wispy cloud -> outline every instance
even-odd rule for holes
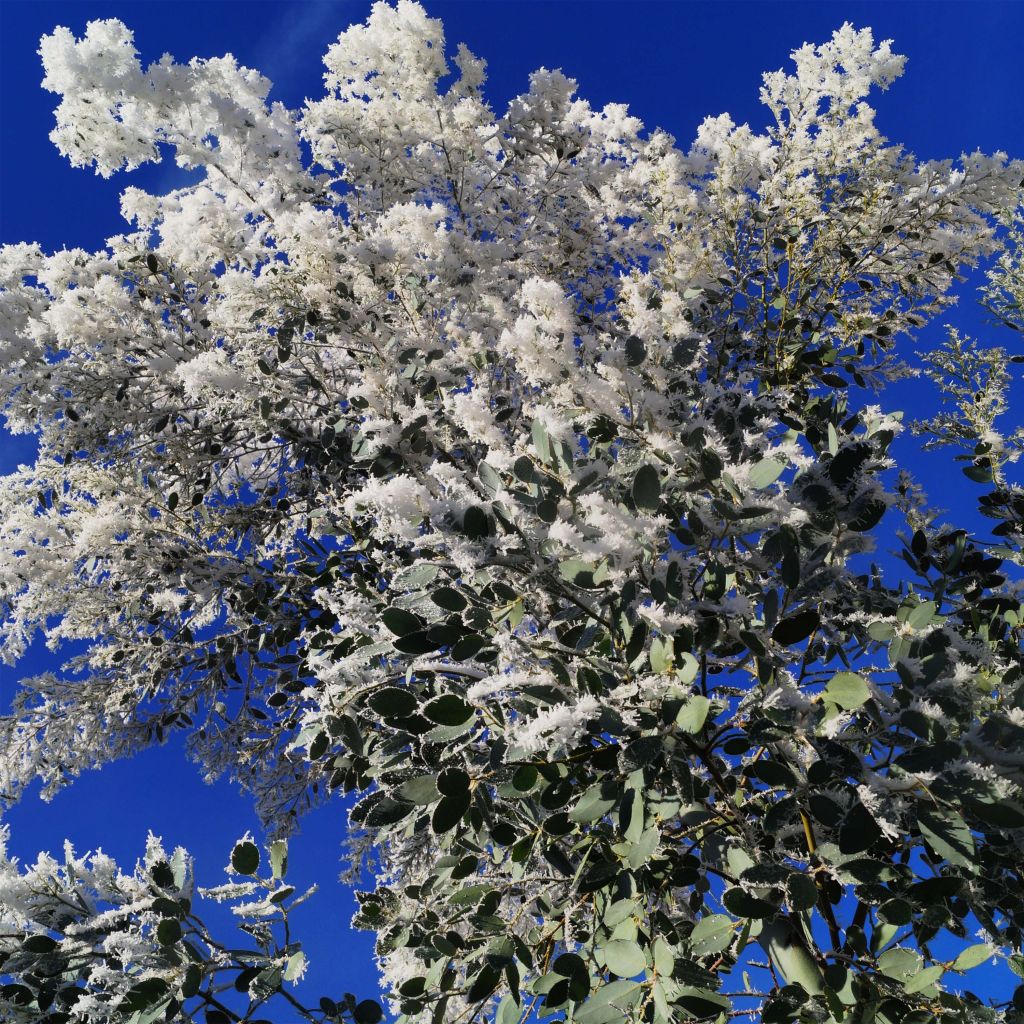
[[[275,82],[272,97],[293,105],[313,87],[320,85],[322,70],[321,59],[328,46],[334,42],[342,31],[355,21],[362,21],[368,12],[368,5],[350,0],[303,0],[289,4],[271,21],[254,51],[257,69]]]

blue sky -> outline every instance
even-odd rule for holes
[[[725,111],[759,129],[766,118],[757,98],[761,72],[786,66],[789,51],[805,41],[824,41],[844,21],[870,26],[910,58],[905,77],[876,99],[881,130],[923,158],[951,157],[976,148],[1024,157],[1024,90],[1020,88],[1019,45],[1024,33],[1024,3],[946,2],[575,2],[465,2],[426,3],[431,14],[443,18],[451,48],[461,40],[489,62],[489,95],[496,110],[525,88],[528,74],[539,66],[559,67],[580,82],[580,92],[595,105],[624,101],[650,127],[663,127],[686,147],[703,117]],[[180,60],[229,52],[276,83],[271,96],[293,107],[321,93],[321,54],[347,24],[367,17],[368,2],[217,2],[0,0],[0,242],[39,241],[45,248],[98,247],[107,236],[122,230],[117,198],[123,187],[167,188],[179,173],[166,164],[107,181],[67,165],[48,140],[55,98],[39,88],[38,38],[59,23],[80,34],[89,19],[117,17],[133,28],[145,63],[168,51]],[[81,850],[99,847],[129,863],[140,853],[148,829],[197,853],[201,882],[215,883],[235,838],[255,824],[246,799],[225,782],[206,786],[178,746],[172,744],[87,776],[47,806],[32,796],[7,814],[15,853],[30,858],[40,847],[58,851],[65,835]],[[368,997],[376,989],[368,936],[348,931],[352,905],[348,892],[335,881],[345,816],[332,805],[310,815],[292,849],[294,876],[320,882],[322,894],[307,906],[304,931],[313,964],[308,992],[335,994],[347,989]],[[908,441],[900,450],[937,500],[955,510],[972,500],[974,489],[941,453],[922,460]],[[953,318],[987,340],[1011,345],[1014,339],[990,333],[969,294]],[[901,387],[899,403],[915,415],[931,409],[935,397],[923,381]],[[0,433],[0,473],[31,457],[31,444]],[[16,677],[54,662],[44,650],[14,669],[0,667],[0,689],[8,695]],[[918,339],[924,345],[940,339],[938,325]]]

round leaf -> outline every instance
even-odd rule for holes
[[[164,918],[157,924],[157,937],[160,944],[165,946],[174,944],[182,937],[182,929],[179,921],[175,918]]]
[[[660,479],[657,469],[649,464],[644,464],[637,472],[634,478],[632,491],[635,504],[640,509],[648,511],[656,511],[660,505],[661,493]]]
[[[407,717],[417,709],[418,705],[415,696],[409,691],[398,687],[384,686],[372,693],[368,702],[372,709],[385,718]]]
[[[474,715],[474,709],[462,698],[454,694],[446,694],[428,701],[423,709],[424,715],[431,721],[439,725],[458,726],[468,721]]]
[[[704,916],[696,925],[690,937],[691,948],[694,955],[703,956],[723,951],[730,943],[734,932],[734,921],[726,915],[720,914]]]
[[[903,982],[914,976],[921,968],[923,964],[921,956],[915,951],[901,947],[895,947],[884,952],[879,956],[878,961],[879,970],[887,977]]]
[[[231,866],[236,873],[246,875],[255,875],[259,867],[260,861],[259,851],[255,844],[250,841],[245,840],[235,845],[231,855]]]
[[[647,961],[642,949],[636,942],[628,940],[613,940],[601,946],[605,963],[609,970],[623,978],[631,978],[643,972],[647,966]]]
[[[406,609],[395,607],[391,607],[384,610],[381,614],[381,620],[391,633],[397,636],[402,637],[422,629],[424,624],[422,619]]]
[[[852,710],[864,704],[870,695],[868,684],[862,676],[851,672],[841,672],[834,675],[825,688],[824,695],[827,700],[846,710]]]

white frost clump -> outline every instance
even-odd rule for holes
[[[541,750],[555,751],[569,748],[584,734],[588,722],[601,712],[601,704],[592,696],[584,695],[574,704],[559,704],[541,711],[535,716],[521,721],[512,729],[512,738],[515,747],[527,754],[535,753]]]
[[[186,362],[179,365],[175,371],[184,388],[186,395],[192,398],[199,398],[209,392],[229,393],[241,385],[243,379],[242,375],[228,363],[226,353],[220,349],[203,352]]]

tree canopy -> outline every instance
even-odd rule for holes
[[[0,634],[5,662],[15,665],[36,636],[71,651],[64,670],[23,679],[0,728],[0,788],[9,802],[37,779],[51,793],[84,771],[182,732],[209,773],[228,772],[251,792],[272,842],[238,841],[224,887],[196,892],[189,855],[153,839],[131,873],[102,855],[0,861],[0,1016],[34,1024],[258,1021],[279,1001],[288,1020],[378,1022],[381,1006],[353,994],[304,1005],[292,991],[306,961],[288,921],[287,836],[311,805],[349,795],[350,868],[373,871],[354,924],[372,930],[392,1012],[411,1022],[525,1021],[552,1015],[585,1024],[730,1019],[897,1024],[1012,1019],[1024,1010],[1024,994],[971,992],[969,970],[994,957],[1024,976],[1024,659],[1021,652],[1024,491],[1008,477],[1024,436],[1003,430],[1010,357],[953,331],[941,346],[923,329],[952,308],[965,267],[988,266],[984,300],[1003,325],[1022,330],[1021,165],[999,154],[922,162],[878,133],[867,97],[900,77],[904,59],[851,25],[793,52],[795,70],[764,75],[765,131],[708,117],[688,150],[613,104],[595,111],[563,74],[542,69],[500,115],[485,101],[485,64],[463,47],[447,56],[441,24],[407,0],[346,31],[326,52],[325,94],[295,111],[267,102],[270,82],[229,58],[140,65],[129,29],[112,19],[43,38],[44,85],[60,97],[53,141],[71,162],[109,175],[166,157],[203,172],[199,183],[158,196],[127,187],[121,208],[131,227],[98,251],[0,248],[0,400],[8,428],[38,437],[37,460],[0,480]],[[951,444],[990,528],[946,523],[888,449],[905,424],[886,399],[915,343],[948,404],[918,429],[931,447]],[[232,901],[246,939],[211,934],[201,920],[201,897]],[[874,556],[889,543],[899,545],[902,564]]]

